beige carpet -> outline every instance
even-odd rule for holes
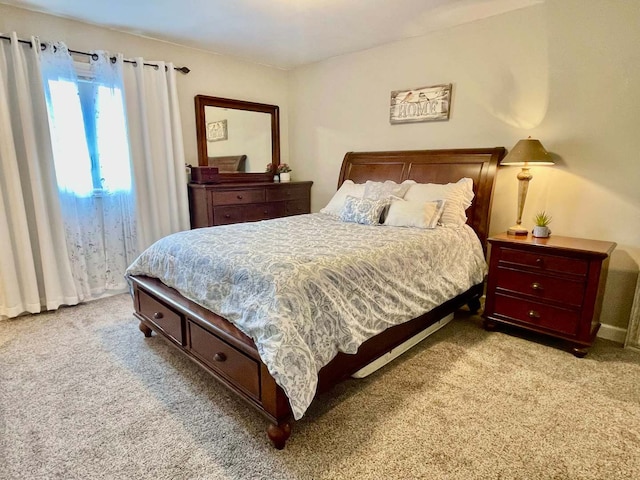
[[[349,380],[317,399],[303,420],[297,423],[285,451],[272,450],[265,436],[266,421],[250,408],[235,399],[205,373],[156,336],[146,340],[137,329],[129,296],[122,295],[54,312],[0,323],[0,479],[143,479],[262,479],[384,479],[439,478],[603,479],[640,478],[640,354],[599,339],[586,359],[579,359],[543,340],[482,331],[479,318],[459,314],[455,321],[399,359],[365,380]]]

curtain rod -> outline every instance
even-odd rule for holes
[[[93,53],[68,49],[69,52],[74,54],[88,56],[92,57],[93,60],[97,60],[98,58],[97,54]],[[186,75],[190,72],[189,68],[185,66],[181,67],[174,67],[174,70],[178,71]],[[27,44],[33,48],[32,42],[28,40],[18,39],[19,43]],[[135,60],[123,59],[124,62],[134,64],[138,63]],[[144,62],[143,65],[158,68],[158,65]],[[0,35],[0,39],[8,40],[11,41],[11,37]],[[44,50],[46,49],[46,44],[41,44],[41,49]],[[115,62],[115,57],[111,57],[112,62]],[[165,65],[165,69],[167,68]]]

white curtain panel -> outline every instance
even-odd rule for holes
[[[144,66],[143,58],[136,58],[134,66],[128,66],[124,71],[124,78],[130,146],[136,197],[138,245],[141,251],[157,240],[169,234],[188,229],[190,227],[181,122],[178,105],[175,73],[173,63],[153,62],[157,67]]]
[[[31,38],[33,47],[19,43],[16,33],[12,33],[10,42],[0,41],[0,309],[0,318],[13,317],[25,312],[36,313],[44,309],[54,309],[63,304],[75,304],[80,300],[68,261],[67,248],[61,213],[57,196],[57,188],[38,54],[40,46],[36,38]]]
[[[625,347],[632,348],[640,351],[640,275],[637,281],[635,296],[633,304],[625,343]]]

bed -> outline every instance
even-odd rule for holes
[[[432,326],[446,316],[467,303],[472,310],[478,310],[483,289],[482,277],[476,278],[468,289],[450,298],[446,297],[429,311],[385,328],[353,349],[338,350],[318,371],[310,396],[299,402],[291,385],[299,376],[282,370],[282,365],[274,366],[269,357],[271,346],[255,342],[235,324],[237,313],[225,314],[231,321],[205,307],[209,294],[205,291],[198,297],[190,291],[181,293],[156,278],[144,274],[145,270],[134,270],[129,277],[133,289],[135,316],[140,320],[139,329],[149,338],[154,330],[268,419],[267,435],[276,448],[282,449],[290,435],[293,416],[298,418],[316,393],[321,392],[365,367]],[[444,184],[466,178],[473,179],[474,200],[466,212],[467,222],[485,250],[496,167],[506,152],[502,147],[486,149],[433,150],[389,152],[348,152],[343,161],[337,186],[348,180],[358,183],[391,180],[399,183],[408,180],[424,183]],[[284,226],[303,229],[308,224],[325,231],[332,220],[324,218],[318,213],[289,220],[284,219],[270,220],[266,227],[274,229],[282,222],[292,222]],[[263,226],[246,224],[234,230],[235,226],[224,227],[231,233],[243,235]],[[168,253],[163,255],[164,269],[173,268],[173,264],[166,259],[182,248],[169,245]],[[190,233],[195,246],[207,232]],[[214,226],[214,236],[223,235],[227,230]],[[194,267],[208,255],[192,257]],[[263,297],[256,309],[269,302],[268,297]],[[284,376],[290,377],[290,383],[283,381]],[[380,286],[380,294],[389,294]],[[381,245],[389,240],[380,237]],[[216,268],[215,264],[201,268]],[[225,256],[233,256],[231,249]],[[482,263],[485,256],[480,252]]]

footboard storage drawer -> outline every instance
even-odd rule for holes
[[[139,300],[139,313],[149,322],[159,330],[166,336],[180,345],[185,346],[185,341],[184,328],[185,330],[184,319],[182,316],[163,304],[157,301],[140,289],[138,290]]]
[[[193,322],[188,321],[188,325],[190,341],[190,349],[193,355],[222,376],[227,378],[234,385],[256,400],[260,400],[260,366],[258,362],[244,354],[213,334]]]

